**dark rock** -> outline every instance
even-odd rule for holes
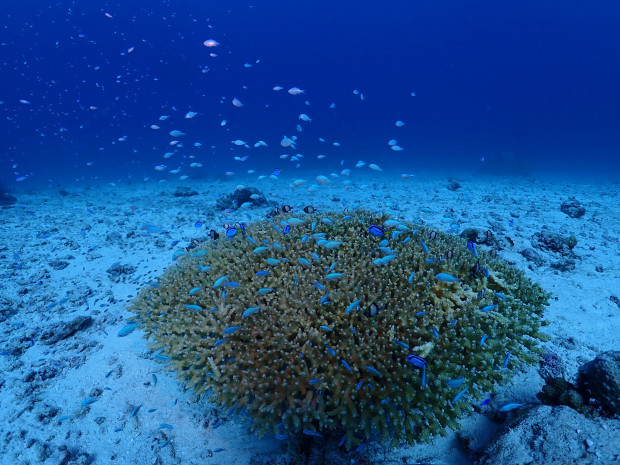
[[[244,203],[249,202],[254,206],[262,206],[268,203],[265,197],[258,189],[251,187],[243,187],[236,190],[231,194],[221,196],[216,202],[216,208],[220,210],[229,209],[237,209]],[[259,198],[251,198],[253,194],[257,194]]]
[[[562,259],[562,260],[549,264],[552,268],[562,272],[565,272],[574,270],[576,266],[576,262],[574,260],[568,259]]]
[[[451,191],[455,191],[461,188],[462,187],[460,183],[455,181],[454,182],[450,182],[447,186],[447,189]]]
[[[572,256],[574,255],[572,251],[577,244],[577,239],[573,236],[564,237],[558,234],[542,231],[544,232],[536,233],[532,236],[531,245],[536,249],[558,253],[564,256]]]
[[[567,215],[572,218],[579,218],[585,215],[585,207],[582,206],[581,203],[573,198],[569,198],[569,200],[561,204],[561,211]]]
[[[603,413],[610,416],[616,415],[620,415],[620,351],[608,351],[601,354],[591,361],[581,366],[579,369],[577,384],[578,390],[587,401],[600,408]]]
[[[69,262],[61,260],[55,260],[48,262],[48,263],[50,267],[56,270],[61,270],[65,268],[69,265]]]
[[[539,365],[539,373],[541,377],[545,380],[552,378],[565,378],[565,369],[563,361],[556,353],[550,351],[546,351],[542,356]]]
[[[521,251],[521,255],[529,261],[533,262],[534,264],[538,266],[542,266],[544,263],[544,261],[538,252],[531,248],[528,248]]]
[[[47,345],[51,345],[56,343],[69,337],[75,333],[88,327],[92,322],[92,318],[89,316],[79,316],[68,322],[62,322],[51,325],[53,326],[43,332],[40,337],[40,343]]]
[[[12,307],[7,305],[8,306],[0,306],[0,323],[4,322],[5,321],[13,316],[18,312],[17,308]]]
[[[184,186],[179,186],[173,194],[173,196],[178,197],[189,197],[193,196],[198,195],[198,192],[188,187]]]
[[[608,298],[620,308],[620,298],[614,295],[612,295]]]
[[[585,413],[589,410],[584,404],[584,400],[577,390],[575,386],[561,377],[556,377],[552,378],[546,379],[546,383],[543,387],[541,392],[537,393],[537,397],[543,404],[553,406],[565,405],[581,413]]]
[[[13,205],[17,203],[17,199],[15,196],[11,195],[1,186],[0,187],[0,206],[3,207],[8,207]]]
[[[126,264],[116,264],[106,270],[110,278],[117,278],[121,276],[126,275],[132,274],[136,271],[136,267]]]

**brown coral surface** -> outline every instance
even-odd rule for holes
[[[471,409],[471,402],[486,395],[507,379],[518,362],[532,363],[537,360],[542,313],[549,295],[517,269],[481,250],[471,251],[461,238],[366,211],[305,215],[299,219],[284,215],[247,225],[246,232],[201,245],[168,269],[158,281],[142,291],[131,306],[153,349],[170,358],[168,364],[192,388],[226,410],[243,411],[253,419],[252,428],[260,434],[272,433],[280,436],[302,434],[342,437],[349,448],[375,438],[391,443],[419,441],[458,427],[457,418]],[[384,227],[385,236],[370,234],[372,224]],[[407,362],[410,355],[418,355],[418,364]],[[283,230],[287,223],[292,228],[286,235]]]

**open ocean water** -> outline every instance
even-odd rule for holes
[[[547,377],[519,369],[514,385],[472,407],[478,415],[490,401],[485,418],[466,419],[463,436],[453,433],[436,447],[390,448],[373,435],[344,449],[312,428],[257,440],[240,414],[229,420],[163,370],[142,339],[126,308],[142,287],[154,285],[166,267],[175,267],[205,241],[241,240],[254,221],[271,218],[282,237],[308,225],[308,215],[367,208],[462,239],[463,245],[497,253],[552,293],[548,350],[565,363],[555,374],[576,386],[579,366],[605,352],[620,370],[618,264],[620,149],[620,2],[611,0],[473,1],[394,0],[390,1],[199,1],[195,0],[65,1],[4,2],[0,11],[0,259],[0,420],[0,464],[172,463],[325,463],[438,464],[617,463],[620,451],[610,445],[618,431],[617,414],[605,417],[603,428],[563,410],[545,411],[552,403],[536,400]],[[512,453],[500,426],[526,407],[538,408],[525,422],[566,424],[578,436],[522,456]],[[367,224],[366,234],[382,238],[401,226],[395,223]],[[386,238],[378,266],[390,267],[399,260]],[[230,278],[213,284],[214,293],[243,286]],[[335,261],[325,272],[328,285],[341,278]],[[437,280],[459,288],[462,280],[441,272]],[[362,310],[369,319],[386,311],[380,303]],[[432,387],[433,365],[422,358],[412,370],[428,368]],[[500,369],[510,367],[510,352],[501,354]],[[618,382],[607,391],[620,406]],[[252,197],[239,195],[245,186],[257,189]],[[584,449],[582,454],[564,456],[562,450]],[[522,436],[534,451],[537,437]],[[330,304],[329,288],[318,305]],[[301,220],[284,217],[289,207]],[[338,242],[321,245],[336,250]],[[300,265],[314,266],[302,256]],[[240,330],[232,325],[224,335]]]

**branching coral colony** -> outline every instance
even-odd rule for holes
[[[142,290],[131,307],[152,347],[169,358],[169,363],[190,387],[227,411],[241,412],[252,418],[252,428],[260,435],[271,433],[282,439],[292,435],[336,436],[349,448],[376,438],[390,443],[425,441],[435,435],[445,435],[445,427],[458,428],[457,419],[471,409],[471,404],[510,378],[512,369],[519,363],[534,363],[540,350],[537,343],[548,338],[539,331],[549,295],[517,269],[462,239],[421,226],[392,220],[385,214],[358,211],[297,216],[289,214],[251,224],[235,235],[202,244],[163,273],[159,281]]]

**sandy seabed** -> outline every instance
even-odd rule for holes
[[[324,212],[357,207],[393,211],[396,220],[423,220],[427,225],[446,231],[445,217],[455,218],[462,228],[490,230],[505,247],[498,254],[554,295],[545,316],[551,323],[544,329],[553,339],[544,346],[558,356],[567,380],[574,383],[578,367],[605,351],[620,349],[620,185],[526,178],[460,178],[460,189],[450,190],[447,178],[418,176],[407,180],[385,172],[351,178],[348,186],[341,177],[309,194],[306,184],[291,190],[288,180],[254,179],[189,182],[183,184],[199,193],[190,197],[174,197],[178,184],[153,182],[129,185],[98,185],[15,192],[18,204],[0,210],[0,464],[208,464],[362,463],[391,464],[431,463],[435,464],[620,463],[620,420],[605,418],[587,418],[566,407],[543,406],[536,396],[544,384],[536,366],[518,370],[512,383],[500,389],[486,408],[478,409],[462,422],[462,430],[420,445],[390,449],[373,444],[358,452],[331,454],[316,438],[307,438],[306,455],[293,463],[285,445],[274,438],[256,439],[240,416],[230,418],[216,430],[213,421],[222,414],[188,390],[155,359],[138,329],[126,337],[116,336],[131,315],[125,309],[136,293],[173,263],[173,253],[196,239],[204,240],[209,228],[221,229],[224,222],[262,220],[271,207],[253,207],[231,215],[215,209],[216,196],[233,192],[238,183],[257,188],[270,200],[298,208],[311,204]],[[535,248],[536,260],[526,258],[522,252],[533,247],[534,235],[543,232],[578,238],[576,247],[567,255]],[[586,209],[582,218],[571,218],[560,210],[561,204],[574,197]],[[498,418],[498,407],[511,402],[526,404],[523,408]],[[82,406],[89,397],[97,401]]]

